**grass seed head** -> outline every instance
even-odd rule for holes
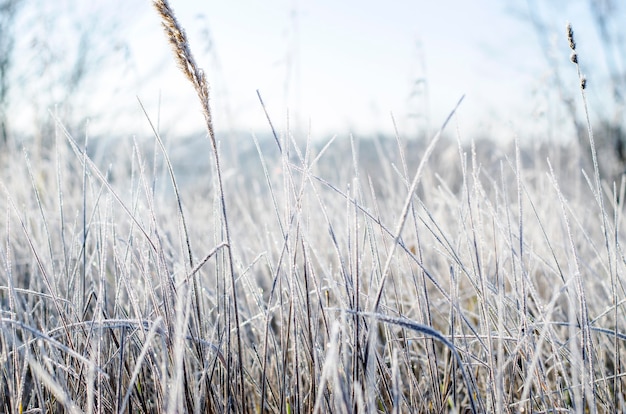
[[[185,30],[176,18],[173,10],[170,6],[168,0],[154,0],[153,3],[161,18],[163,27],[174,54],[179,67],[185,75],[192,83],[201,97],[208,99],[208,85],[204,73],[197,65],[191,52]]]
[[[570,49],[574,51],[576,50],[576,44],[574,40],[574,35],[572,27],[570,23],[567,23],[566,29],[567,33],[567,36],[569,44]]]

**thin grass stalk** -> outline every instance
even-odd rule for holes
[[[400,395],[400,381],[401,383],[399,372],[397,349],[395,347],[391,356],[392,360],[392,375],[391,373],[392,381],[392,414],[400,414],[400,404],[401,400]]]
[[[505,331],[505,298],[506,286],[505,275],[503,271],[504,266],[500,267],[499,255],[496,250],[496,260],[494,273],[496,278],[495,285],[497,293],[497,322],[497,332],[501,333]],[[496,412],[503,412],[505,403],[504,366],[498,365],[496,372]],[[509,205],[507,192],[503,190],[502,201],[504,208],[506,220],[505,225],[506,234],[504,236],[512,247],[512,230],[509,209],[505,207]],[[497,361],[505,361],[505,342],[501,335],[498,339],[496,351]],[[504,169],[502,161],[500,164],[500,174],[502,189],[506,188]],[[514,257],[513,249],[511,249],[511,257]],[[497,244],[494,240],[494,248],[497,249]],[[517,197],[521,197],[520,193]]]
[[[433,139],[427,148],[415,174],[406,198],[398,221],[394,233],[393,231],[394,242],[389,253],[384,267],[372,309],[375,314],[378,310],[384,289],[385,281],[388,276],[391,264],[394,254],[396,246],[400,243],[402,230],[406,221],[409,209],[412,202],[414,193],[421,178],[422,171],[426,164],[440,137],[448,123],[453,116],[465,97],[463,95],[457,103],[444,122],[442,126]]]
[[[59,141],[63,140],[59,136],[59,129],[55,122],[55,163],[56,177],[58,194],[58,202],[60,226],[60,239],[63,256],[63,260],[62,271],[64,271],[66,280],[70,280],[69,268],[70,269],[68,258],[67,246],[65,238],[65,225],[64,202],[62,181],[61,172],[61,152],[59,146]]]
[[[361,205],[344,192],[323,178],[314,175],[310,175],[310,180],[319,182],[342,197],[347,198],[355,202],[358,209],[367,217],[380,228],[383,233],[395,240],[395,234],[381,220],[380,210],[374,213],[370,212],[367,208]],[[412,253],[409,247],[400,239],[397,242],[399,248],[403,250],[424,273],[428,279],[438,291],[446,300],[450,301],[450,295],[442,286],[432,273],[427,269],[422,261]],[[424,209],[432,223],[439,232],[443,234],[432,214],[428,210],[424,204],[420,202],[420,206]],[[480,337],[466,317],[459,309],[460,315],[464,322],[476,337],[480,342]],[[315,186],[311,186],[312,190],[315,194],[320,204],[320,211],[325,212],[324,204],[322,203],[321,196]],[[464,268],[461,259],[453,252],[456,250],[451,248],[451,252],[459,265],[468,276],[471,274]],[[435,237],[439,239],[439,236],[423,218],[419,219]],[[451,246],[450,242],[444,238],[443,246]],[[382,265],[376,267],[382,270]]]
[[[310,378],[309,401],[315,401],[317,392],[316,367],[316,356],[315,345],[313,337],[313,324],[314,316],[312,312],[312,308],[310,296],[310,272],[309,268],[313,266],[309,262],[304,240],[301,238],[301,247],[303,255],[303,273],[305,292],[306,320],[307,324],[306,327],[309,352],[309,370]],[[312,408],[309,403],[308,411]]]
[[[82,210],[83,233],[82,246],[83,253],[82,258],[82,266],[80,291],[80,303],[82,308],[85,308],[86,304],[86,275],[87,267],[86,248],[88,233],[86,216],[87,214],[87,202],[86,198],[87,186],[87,166],[85,160],[87,156],[88,135],[85,133],[85,140],[82,154],[83,158],[82,173],[82,199],[83,203]]]
[[[431,391],[434,396],[436,410],[441,412],[443,401],[440,388],[438,385],[438,375],[437,373],[438,359],[435,349],[435,343],[431,340],[426,340],[426,347],[428,355],[429,367],[429,373],[431,377]],[[419,272],[422,286],[421,293],[414,276],[416,292],[419,298],[417,304],[422,314],[422,318],[428,326],[433,326],[431,311],[431,306],[424,272],[421,269]],[[404,145],[402,144],[395,118],[392,113],[391,115],[394,133],[402,168],[401,176],[407,190],[410,189],[408,164],[407,163]],[[417,212],[414,204],[411,204],[411,214],[413,221],[415,239],[415,249],[414,253],[422,263],[423,261],[422,248],[418,225]],[[405,347],[405,354],[408,353],[408,347]]]
[[[265,115],[267,120],[269,124],[274,138],[281,154],[282,156],[283,151],[281,143],[277,133],[275,129],[264,102],[262,98],[259,90],[256,91],[256,92]]]
[[[474,414],[478,413],[474,396],[475,386],[471,380],[471,378],[466,369],[462,359],[456,348],[456,346],[447,339],[439,332],[433,328],[425,325],[414,322],[405,318],[393,318],[379,313],[363,312],[359,312],[360,316],[371,318],[379,321],[388,324],[404,327],[415,332],[417,332],[433,338],[445,345],[451,352],[459,365],[459,369],[466,386],[471,409]],[[348,313],[354,313],[349,310],[344,310]]]
[[[264,330],[263,347],[264,356],[262,364],[261,383],[261,411],[266,410],[266,388],[268,381],[267,377],[269,353],[270,323],[272,319],[271,316],[270,309],[277,287],[282,279],[280,275],[281,275],[284,259],[288,253],[288,247],[289,233],[286,233],[278,260],[276,269],[272,269],[270,263],[270,269],[273,276],[273,281],[268,300],[268,307],[266,311],[266,317]],[[278,292],[279,300],[282,302],[281,294]],[[280,288],[277,290],[280,292]]]
[[[609,270],[611,270],[611,252],[608,233],[608,223],[602,190],[599,168],[593,130],[591,124],[586,94],[587,79],[582,75],[580,67],[573,30],[571,25],[568,21],[566,28],[566,32],[569,45],[572,52],[570,59],[576,66],[584,112],[593,164],[595,184],[595,195],[599,206],[602,219],[602,227],[609,264]],[[589,377],[585,384],[594,384],[593,380],[592,382],[594,369],[592,348],[587,304],[585,291],[582,285],[582,281],[578,282],[581,305],[581,320],[583,331],[583,340],[582,344],[584,352],[583,359],[588,361]],[[595,409],[597,405],[596,398],[595,385],[592,385],[591,395],[592,401],[592,407]]]
[[[350,204],[348,211],[352,213],[353,218],[352,223],[354,233],[353,240],[353,252],[350,256],[353,263],[351,271],[353,275],[353,296],[354,310],[361,311],[361,304],[360,300],[361,292],[361,265],[360,267],[361,258],[359,254],[360,246],[359,241],[360,237],[359,232],[359,218],[358,209],[355,202]],[[358,382],[361,387],[359,392],[365,392],[366,382],[361,374],[366,371],[363,365],[362,342],[361,322],[355,314],[353,319],[354,327],[354,355],[353,368],[355,377],[354,382]],[[353,161],[355,170],[354,191],[355,197],[361,198],[361,193],[359,184],[360,180],[358,165],[355,153],[354,145],[352,142]],[[357,400],[356,396],[352,397]]]
[[[170,180],[174,190],[180,224],[182,232],[181,236],[184,240],[187,256],[190,274],[196,275],[197,271],[193,271],[194,267],[194,262],[188,228],[182,205],[182,199],[180,193],[179,187],[175,178],[174,169],[160,134],[149,116],[142,102],[138,99],[139,104],[144,114],[150,125],[157,143],[164,157]],[[202,321],[202,302],[200,298],[200,287],[198,281],[198,277],[194,276],[192,280],[195,306],[193,308],[195,312],[195,335],[199,338],[205,337]],[[206,370],[205,360],[202,355],[202,347],[196,343],[196,351],[198,359],[202,362],[202,371]],[[205,386],[209,387],[208,382]],[[152,191],[154,194],[154,186]],[[186,278],[187,282],[190,278]]]
[[[379,308],[383,293],[386,279],[388,276],[396,247],[400,244],[404,246],[402,242],[401,234],[408,215],[409,209],[412,203],[414,193],[420,180],[422,171],[426,164],[428,159],[440,137],[443,131],[465,97],[461,97],[454,108],[450,113],[437,133],[427,148],[418,167],[404,203],[404,205],[396,226],[395,231],[391,234],[394,240],[389,251],[381,276],[372,308],[373,313],[377,313]],[[367,365],[371,340],[367,339],[364,355],[364,360]],[[368,336],[373,335],[373,330],[370,330]]]
[[[262,363],[261,377],[260,381],[261,385],[261,400],[260,407],[261,411],[266,410],[266,388],[268,384],[267,376],[269,352],[269,339],[270,323],[272,319],[269,309],[273,300],[276,287],[280,277],[283,259],[288,253],[288,245],[290,230],[285,230],[278,205],[276,196],[266,164],[265,159],[256,136],[253,135],[253,139],[262,167],[278,223],[283,241],[277,268],[274,270],[270,268],[273,280],[268,301],[268,307],[266,313],[266,318],[263,339],[263,351],[264,355]],[[257,89],[257,95],[272,131],[274,138],[279,149],[281,161],[285,167],[284,156],[281,144],[266,107],[260,93]],[[294,216],[289,220],[289,228],[291,228]],[[291,174],[291,170],[287,171]]]
[[[52,239],[48,221],[44,209],[42,202],[41,195],[37,184],[34,177],[30,160],[26,149],[24,149],[24,158],[28,174],[31,181],[31,185],[35,196],[37,205],[40,213],[46,236],[48,243],[48,252],[50,256],[50,260],[51,272],[54,276],[57,274],[54,264],[54,251],[52,245]]]
[[[344,281],[346,288],[346,297],[349,302],[349,309],[355,309],[357,299],[355,293],[356,290],[354,284],[355,275],[354,270],[354,245],[356,236],[352,233],[356,231],[351,224],[352,220],[350,199],[354,197],[349,197],[345,199],[344,206],[345,210],[343,219],[346,223],[345,230],[345,240],[347,252],[345,256],[346,266]],[[349,362],[346,361],[350,370],[349,375],[346,373],[351,385],[350,389],[350,395],[351,411],[356,412],[355,401],[355,394],[356,386],[359,376],[359,365],[358,344],[359,340],[356,334],[358,331],[358,317],[353,316],[346,322],[350,321],[353,328],[352,333],[346,333],[346,337],[345,342],[347,347],[352,350]],[[346,192],[350,196],[352,188],[348,182]],[[338,250],[337,254],[340,254]]]
[[[137,146],[135,144],[137,161],[139,173],[139,182],[144,193],[147,203],[147,213],[150,229],[152,235],[148,241],[150,243],[150,247],[154,246],[153,254],[156,256],[155,271],[162,287],[163,295],[163,303],[164,311],[167,317],[168,337],[168,347],[169,351],[173,352],[173,344],[174,332],[177,327],[175,325],[175,308],[177,293],[173,273],[169,268],[166,258],[165,250],[163,245],[161,233],[157,218],[154,199],[149,181],[146,178],[145,163]],[[112,192],[113,197],[117,196]],[[159,302],[154,300],[155,304]]]
[[[39,253],[29,232],[23,218],[19,214],[19,210],[5,185],[2,182],[2,186],[6,192],[8,201],[16,216],[21,226],[37,265],[40,271],[45,285],[53,299],[54,305],[62,324],[65,329],[66,338],[72,350],[76,349],[69,330],[67,328],[69,322],[66,314],[61,306],[60,298],[52,282]]]
[[[528,309],[528,285],[526,269],[524,263],[524,236],[523,217],[524,207],[523,200],[521,196],[521,186],[523,181],[519,149],[516,144],[515,159],[515,163],[517,198],[518,230],[517,228],[518,248],[517,262],[519,265],[519,273],[514,273],[519,275],[519,280],[521,284],[522,318],[520,329],[520,333],[524,336],[523,343],[527,345],[522,350],[526,362],[522,368],[527,371],[522,374],[531,379],[534,375],[534,371],[532,368],[532,364],[528,364],[528,359],[534,359],[533,353],[538,353],[539,351],[532,335],[528,335],[529,330],[527,314],[529,314]],[[533,401],[533,389],[528,386],[529,401]],[[532,410],[532,404],[530,403],[528,409]],[[512,266],[515,266],[515,260],[512,260]]]
[[[429,363],[429,373],[431,377],[431,391],[434,396],[437,411],[442,411],[445,403],[440,386],[438,386],[439,380],[438,372],[439,360],[435,346],[435,341],[432,339],[425,339]],[[432,307],[430,297],[427,286],[426,273],[421,267],[418,271],[419,275],[419,281],[421,285],[421,295],[420,292],[420,287],[415,281],[416,287],[416,293],[418,294],[422,317],[427,326],[433,326]],[[421,233],[418,228],[419,221],[417,211],[414,204],[411,204],[411,210],[415,240],[415,250],[414,254],[420,263],[424,263],[424,248]],[[403,155],[405,151],[399,147],[403,162],[406,163],[406,157]],[[404,165],[407,186],[409,177],[408,170]]]
[[[572,257],[574,276],[578,295],[579,307],[579,314],[574,315],[576,319],[581,318],[578,322],[582,332],[581,338],[580,349],[582,361],[571,361],[583,363],[580,369],[580,383],[583,387],[582,395],[580,397],[581,410],[584,410],[587,399],[587,394],[591,394],[591,403],[595,409],[595,392],[589,390],[588,387],[595,387],[595,385],[590,383],[593,378],[593,371],[587,371],[587,359],[592,357],[589,352],[590,330],[583,285],[578,256],[566,208],[567,203],[560,189],[550,162],[548,161],[552,182],[560,202],[561,212],[564,222],[568,239],[570,252]],[[575,328],[571,328],[572,337],[576,336]],[[576,356],[577,349],[573,348],[572,353]]]
[[[449,336],[451,344],[456,344],[456,319],[457,306],[453,306],[459,303],[459,287],[458,278],[455,277],[455,270],[454,266],[450,266],[449,270],[450,276],[449,281],[450,279],[451,305],[449,315]],[[446,371],[446,376],[450,375],[450,378],[444,378],[445,383],[452,382],[451,386],[452,390],[451,390],[454,401],[458,400],[457,387],[457,377],[452,373],[456,372],[456,361],[450,352],[451,359],[447,362],[450,364],[451,369]]]
[[[619,234],[618,230],[621,219],[621,215],[623,210],[624,194],[626,190],[626,181],[623,174],[620,186],[619,198],[616,190],[614,190],[614,205],[614,233],[613,238],[616,248],[614,265],[615,267],[611,277],[611,293],[613,305],[614,329],[615,333],[617,334],[618,330],[618,324],[619,318],[617,289],[618,263],[617,256],[619,248]],[[621,393],[620,389],[622,384],[618,377],[617,373],[621,371],[621,355],[617,336],[615,335],[613,342],[613,357],[614,365],[612,385],[613,393],[613,409],[617,410],[618,404],[618,397]]]
[[[475,145],[472,144],[473,179],[474,183],[472,193],[476,195],[470,200],[469,196],[470,192],[467,192],[467,208],[470,221],[471,241],[467,242],[472,246],[468,249],[472,250],[476,268],[474,273],[478,281],[479,290],[477,292],[482,321],[481,325],[487,330],[482,334],[486,337],[487,367],[489,380],[487,385],[489,389],[496,389],[496,383],[497,367],[494,357],[493,349],[494,349],[490,313],[491,307],[489,304],[489,293],[485,271],[485,262],[483,246],[487,245],[483,236],[487,232],[480,212],[485,210],[480,205],[482,199],[491,212],[494,243],[497,242],[496,224],[497,218],[497,206],[492,206],[489,202],[489,198],[480,180],[475,151]],[[493,393],[489,393],[490,410],[494,410],[497,404],[497,394]],[[498,194],[497,187],[494,180],[494,186],[496,190],[495,199],[498,200]],[[474,216],[472,204],[479,213]],[[494,245],[494,252],[498,248]],[[505,188],[502,192],[507,192]]]
[[[20,302],[17,298],[15,285],[11,268],[12,266],[11,256],[12,252],[11,243],[10,210],[6,209],[6,249],[5,266],[7,274],[9,305],[9,310],[12,312],[11,319],[22,313]],[[23,383],[17,373],[17,368],[19,367],[18,350],[18,337],[15,325],[11,326],[10,329],[12,360],[13,362],[12,369],[10,369],[11,380],[8,385],[13,388],[17,387],[17,401],[10,399],[9,404],[11,404],[10,408],[13,412],[17,411],[22,412],[22,407]],[[0,339],[2,352],[3,357],[9,352],[8,348],[8,344],[6,340]],[[3,332],[5,338],[10,335]],[[4,331],[3,328],[0,332]]]
[[[189,265],[189,269],[194,269],[194,264],[193,257],[189,235],[188,227],[186,221],[185,215],[182,206],[182,199],[180,193],[179,187],[176,181],[172,164],[162,139],[159,133],[148,114],[142,102],[138,99],[139,104],[152,130],[157,143],[162,152],[175,195],[177,205],[177,209],[183,232],[183,236],[185,241],[186,252]],[[197,289],[196,284],[193,288]]]
[[[232,247],[232,243],[229,225],[218,146],[214,131],[209,100],[209,87],[204,73],[197,65],[192,53],[184,30],[177,20],[174,13],[167,0],[154,0],[153,4],[161,17],[163,26],[180,69],[193,85],[201,104],[205,121],[205,125],[208,132],[213,152],[217,177],[218,190],[221,206],[221,211],[225,236],[228,247],[227,253],[233,301],[238,360],[237,370],[238,374],[238,386],[241,408],[246,407],[246,396],[244,391],[243,360],[242,343],[240,329],[240,322]]]
[[[52,394],[63,407],[68,412],[72,414],[81,414],[82,412],[77,405],[68,394],[62,385],[57,382],[38,362],[33,359],[29,360],[30,369],[34,376],[38,378],[41,382]]]
[[[257,137],[253,134],[253,139],[262,168],[265,179],[276,216],[277,221],[280,228],[282,238],[286,238],[286,233],[281,218],[275,191],[272,184],[271,179],[267,166],[266,161],[259,144]]]
[[[163,254],[162,248],[157,247],[157,245],[135,215],[117,193],[109,182],[106,177],[89,157],[83,158],[77,143],[64,126],[60,122],[59,118],[55,118],[55,121],[62,130],[69,144],[79,160],[88,164],[90,170],[107,189],[132,222],[142,234],[149,245],[150,249],[158,258],[157,265],[166,268],[165,261]],[[174,302],[168,299],[163,301],[166,315],[168,316],[168,321],[174,320],[171,313],[170,304]],[[171,285],[171,279],[164,285],[166,286]],[[164,289],[164,292],[172,293],[169,289]],[[171,329],[171,323],[168,323],[168,329]]]
[[[337,370],[336,369],[339,357],[339,345],[340,325],[338,321],[334,321],[329,338],[328,347],[326,354],[326,359],[322,367],[319,386],[320,392],[318,392],[313,408],[312,413],[316,414],[322,411],[322,406],[324,398],[328,394],[325,392],[327,385],[332,386],[331,382]],[[330,402],[326,399],[326,407],[330,409]]]
[[[285,281],[289,295],[287,302],[283,303],[283,277],[279,281],[279,298],[281,305],[280,317],[281,321],[287,321],[287,326],[281,325],[280,337],[281,351],[281,365],[282,371],[279,375],[280,380],[279,401],[279,408],[280,412],[291,410],[291,405],[287,399],[287,394],[293,394],[290,390],[289,380],[296,376],[295,396],[299,391],[299,374],[293,365],[298,357],[298,347],[296,346],[298,339],[297,302],[297,295],[296,291],[298,282],[297,273],[297,258],[301,229],[302,199],[306,181],[304,175],[297,191],[295,179],[290,167],[290,141],[287,137],[286,151],[281,153],[281,160],[285,174],[283,174],[283,187],[285,203],[285,220],[289,219],[290,224],[285,244],[286,253],[285,258],[289,258]],[[304,159],[295,142],[293,147],[302,164],[306,165],[308,157],[308,141],[307,144],[307,151]],[[288,309],[286,313],[284,309],[286,305]]]
[[[107,212],[109,209],[105,207],[105,217],[101,217],[100,205],[96,203],[97,222],[105,224],[99,227],[93,232],[95,240],[94,256],[93,263],[97,263],[97,273],[92,283],[96,284],[97,294],[94,289],[92,292],[96,299],[93,309],[93,314],[92,319],[96,321],[101,322],[106,310],[103,306],[103,302],[106,300],[105,283],[105,278],[107,242]],[[103,356],[104,339],[103,331],[94,329],[95,323],[88,330],[87,337],[85,341],[85,353],[90,354],[95,366],[103,366],[102,360]],[[111,403],[104,395],[104,382],[101,376],[94,377],[95,392],[97,392],[96,405],[99,409],[113,409],[113,406],[106,406]],[[79,378],[83,378],[82,366],[79,374]],[[122,353],[118,342],[116,347]],[[123,371],[117,373],[122,377]],[[91,370],[86,373],[89,377]],[[77,394],[75,389],[73,395]]]

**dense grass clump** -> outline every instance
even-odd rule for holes
[[[516,144],[501,152],[439,136],[421,147],[400,138],[370,142],[340,137],[321,147],[278,132],[271,147],[248,138],[256,153],[233,165],[221,165],[219,144],[212,127],[206,81],[193,61],[183,33],[166,2],[157,2],[180,64],[198,92],[209,132],[207,169],[179,186],[176,172],[185,160],[171,160],[156,130],[153,147],[129,142],[107,157],[115,163],[95,162],[58,119],[54,146],[48,152],[10,149],[3,154],[0,242],[0,411],[7,412],[423,412],[614,412],[626,410],[624,368],[626,331],[623,239],[624,183],[615,184],[601,181],[594,153],[592,169],[581,169],[580,151],[554,145],[526,149]]]

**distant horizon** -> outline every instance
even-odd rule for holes
[[[487,0],[471,5],[452,0],[438,3],[404,1],[382,5],[375,2],[313,3],[279,0],[261,5],[249,0],[201,5],[190,1],[170,1],[189,36],[191,49],[209,79],[214,122],[218,131],[269,131],[269,126],[256,94],[259,89],[276,130],[321,138],[334,135],[394,135],[394,120],[401,136],[408,138],[435,132],[461,96],[466,95],[452,126],[466,139],[487,136],[498,139],[553,134],[555,139],[567,139],[573,132],[551,79],[552,70],[530,21],[524,21],[530,3]],[[174,134],[186,135],[203,129],[203,120],[195,96],[171,58],[170,48],[149,2],[111,2],[111,10],[101,5],[82,5],[77,12],[87,20],[108,13],[127,49],[123,66],[119,57],[103,59],[102,72],[77,90],[72,116],[67,121],[91,119],[89,129],[107,134],[144,134],[150,129],[136,99],[140,98],[153,121]],[[598,38],[585,0],[558,8],[537,3],[534,11],[544,23],[564,85],[575,96],[577,84],[575,69],[570,63],[564,31],[566,20],[571,20],[577,35],[581,65],[589,70],[591,112],[602,113],[607,79],[603,72],[604,58],[597,55]],[[32,130],[32,116],[21,106],[33,104],[18,95],[14,126]],[[113,7],[127,5],[128,17],[113,13]],[[60,109],[64,106],[63,95],[50,93]],[[73,12],[71,0],[65,7],[65,13]],[[239,13],[243,7],[250,13]]]

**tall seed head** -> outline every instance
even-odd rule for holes
[[[569,41],[569,46],[572,51],[575,51],[576,49],[576,44],[574,40],[574,35],[572,27],[570,23],[567,23],[566,29],[567,33],[568,43]]]
[[[182,26],[176,18],[173,10],[169,4],[168,0],[153,0],[153,4],[161,17],[162,25],[173,51],[174,55],[179,67],[184,74],[193,85],[201,102],[203,108],[203,112],[207,122],[209,131],[212,136],[212,118],[209,103],[209,86],[204,73],[197,65],[191,51],[186,34]]]

